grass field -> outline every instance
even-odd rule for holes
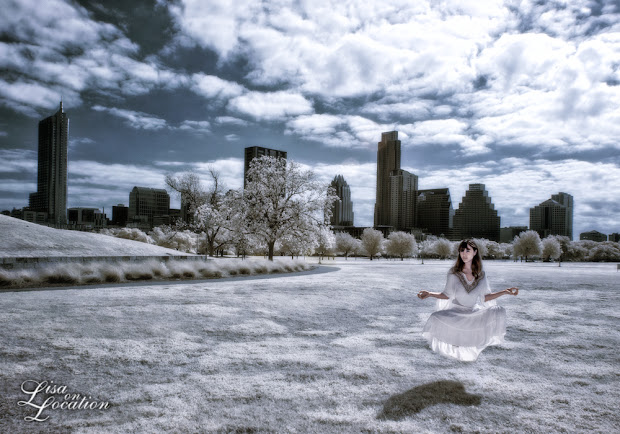
[[[373,261],[348,259],[328,262],[314,271],[287,275],[242,277],[206,281],[108,285],[0,294],[2,334],[0,382],[0,432],[166,432],[575,432],[617,432],[620,421],[616,403],[620,402],[620,277],[615,264],[533,264],[486,261],[485,266],[493,289],[520,286],[519,297],[502,297],[497,301],[508,310],[506,344],[486,349],[475,363],[455,362],[432,353],[419,334],[434,305],[431,300],[421,301],[414,296],[418,289],[442,290],[449,261]],[[42,409],[43,422],[23,420],[39,411],[34,407],[17,405],[30,397],[19,388],[27,380],[67,386],[62,393],[39,394],[34,402],[41,404],[49,395],[61,403],[65,392],[109,404],[108,409]]]

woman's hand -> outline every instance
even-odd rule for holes
[[[417,297],[418,295],[418,298],[422,299],[422,300],[428,297],[429,297],[430,293],[428,291],[424,290],[418,292]]]
[[[505,290],[506,292],[507,290],[507,294],[510,294],[516,296],[518,295],[519,289],[516,287],[512,287]]]

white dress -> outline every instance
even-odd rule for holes
[[[483,349],[490,345],[497,345],[503,343],[506,330],[505,310],[493,301],[484,302],[485,295],[491,293],[487,279],[483,271],[480,277],[468,282],[463,273],[454,274],[450,271],[443,293],[450,299],[446,300],[437,299],[437,310],[431,315],[424,328],[422,334],[428,341],[433,351],[437,352],[443,355],[463,361],[475,361]]]

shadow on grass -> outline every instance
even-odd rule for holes
[[[406,417],[417,414],[425,408],[438,404],[444,403],[470,406],[473,405],[480,405],[481,401],[481,396],[467,393],[463,384],[456,381],[443,380],[418,386],[411,389],[403,393],[390,397],[384,405],[383,409],[377,417],[379,419],[400,420]]]

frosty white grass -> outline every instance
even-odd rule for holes
[[[82,433],[173,432],[424,433],[470,432],[493,433],[618,432],[620,392],[618,349],[620,345],[620,273],[613,264],[538,264],[485,262],[485,266],[493,289],[520,286],[520,296],[497,299],[507,312],[506,344],[486,349],[475,363],[454,362],[432,353],[419,333],[433,309],[433,300],[421,301],[414,296],[418,289],[441,290],[450,261],[374,261],[349,259],[332,261],[314,272],[186,282],[167,282],[97,286],[69,289],[1,293],[0,432],[75,432]],[[51,411],[49,421],[34,424],[22,419],[31,412],[15,404],[25,396],[18,387],[25,380],[51,380],[111,405],[106,411],[71,412]]]
[[[163,262],[155,260],[149,260],[141,262],[130,262],[75,264],[63,264],[31,269],[13,270],[0,270],[0,289],[10,289],[40,287],[45,286],[94,284],[103,283],[117,283],[148,280],[191,279],[219,278],[233,276],[244,276],[274,273],[301,271],[310,269],[311,265],[304,261],[299,260],[277,259],[273,262],[259,259],[244,260],[232,259],[214,259],[207,261],[196,261],[174,260]]]

